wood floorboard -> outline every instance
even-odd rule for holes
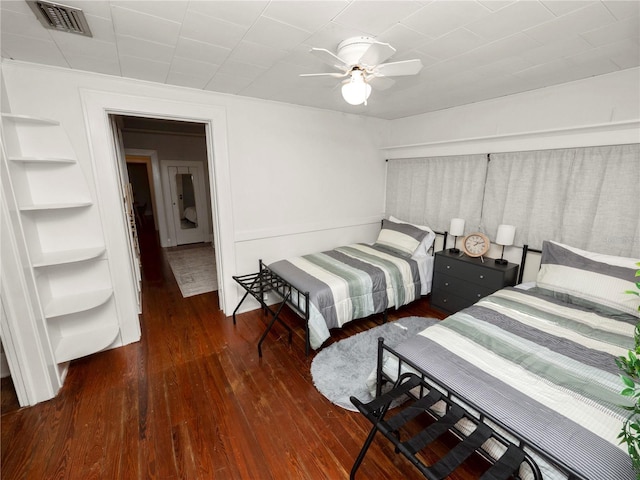
[[[72,362],[63,388],[54,399],[30,408],[6,408],[3,394],[1,425],[1,466],[3,479],[177,479],[346,479],[371,424],[361,416],[333,405],[315,389],[309,370],[314,355],[304,355],[304,328],[299,318],[286,308],[282,319],[294,329],[293,343],[289,344],[286,330],[278,324],[265,340],[261,360],[257,354],[257,342],[267,322],[260,310],[239,315],[237,325],[217,310],[218,298],[214,292],[183,299],[162,251],[156,243],[143,243],[143,312],[141,316],[142,340],[134,344],[97,354]],[[372,445],[358,473],[358,479],[404,478],[411,480],[424,478],[405,458],[395,454],[392,447],[379,435]],[[390,314],[390,320],[413,315],[443,317],[424,299]],[[333,334],[329,344],[380,324],[380,317],[356,321]],[[464,480],[475,478],[484,468],[480,461],[473,461],[451,479]],[[425,455],[432,459],[450,440],[444,440]]]

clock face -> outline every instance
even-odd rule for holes
[[[463,247],[464,251],[468,256],[473,257],[478,257],[486,254],[490,247],[490,242],[487,236],[481,233],[473,233],[466,236],[463,242]]]

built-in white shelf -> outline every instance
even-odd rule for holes
[[[40,253],[32,255],[32,265],[37,268],[65,264],[89,260],[100,257],[106,250],[104,246],[90,248],[78,249],[64,251]]]
[[[117,339],[119,332],[119,328],[117,324],[114,325],[106,325],[95,328],[87,332],[76,333],[59,337],[54,343],[54,348],[56,360],[60,363],[67,362],[102,350],[109,346]]]
[[[2,113],[2,118],[16,122],[26,123],[56,126],[61,124],[58,121],[45,118],[32,116],[28,115],[20,115],[14,114]]]
[[[97,307],[107,302],[113,296],[113,288],[103,289],[80,293],[80,294],[69,295],[61,297],[55,297],[50,300],[44,308],[45,315],[48,319],[62,316],[89,310]]]
[[[20,205],[20,210],[26,212],[30,211],[53,210],[57,210],[77,208],[82,208],[87,207],[92,205],[92,201],[86,201],[82,202],[71,202],[67,203],[45,204],[40,204]]]
[[[94,204],[88,183],[69,137],[59,121],[38,117],[3,113],[1,117],[10,184],[20,212],[23,237],[29,251],[28,266],[38,292],[39,309],[44,315],[40,341],[48,343],[55,357],[46,360],[48,366],[52,361],[62,363],[98,352],[114,345],[119,336],[120,327],[103,233],[97,226],[98,209],[89,208]]]
[[[76,163],[76,160],[72,158],[43,157],[30,156],[12,156],[7,158],[11,161],[23,163],[52,164],[72,164]]]

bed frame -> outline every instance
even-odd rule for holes
[[[258,342],[258,349],[259,357],[262,357],[262,344],[272,327],[277,322],[284,326],[289,334],[289,344],[293,338],[291,329],[279,316],[285,304],[295,312],[303,320],[305,328],[305,355],[308,356],[310,352],[309,319],[309,292],[303,291],[278,275],[259,259],[259,269],[257,273],[231,277],[246,291],[233,312],[233,323],[236,324],[236,314],[245,299],[250,295],[259,302],[264,314],[272,317]],[[281,300],[280,304],[274,310],[268,303],[267,293],[274,292]],[[443,237],[443,249],[446,245],[448,232],[433,232]],[[382,323],[387,322],[387,308],[382,313]],[[434,255],[434,249],[432,245],[430,254]]]
[[[588,480],[549,453],[541,451],[537,446],[531,443],[501,422],[494,419],[473,403],[469,401],[452,389],[435,380],[420,367],[409,359],[384,343],[384,338],[380,337],[378,341],[378,346],[376,378],[376,398],[370,405],[377,401],[380,405],[376,416],[372,418],[366,417],[375,424],[370,434],[371,439],[367,439],[352,469],[352,480],[363,458],[376,430],[376,423],[382,420],[388,406],[381,412],[380,407],[384,408],[385,400],[377,400],[384,399],[383,386],[390,383],[396,388],[409,371],[419,378],[420,383],[417,387],[405,392],[409,397],[418,400],[425,398],[432,391],[436,391],[443,396],[448,410],[453,404],[461,406],[465,412],[464,416],[471,419],[474,423],[487,425],[492,431],[492,437],[504,445],[514,444],[517,448],[525,453],[523,461],[529,465],[535,479],[542,479],[542,475],[536,463],[526,451],[533,452],[561,472],[569,480]],[[384,358],[395,358],[398,362],[395,379],[384,371]],[[484,449],[478,447],[475,451],[492,464],[497,462]],[[468,437],[454,426],[448,430],[463,441]],[[363,404],[352,397],[352,401],[363,414],[367,415],[358,404]],[[422,469],[413,459],[407,458],[424,473]],[[426,478],[436,478],[429,476],[425,474]],[[397,450],[404,454],[396,445]],[[441,417],[434,417],[438,421]]]
[[[272,317],[258,342],[258,349],[259,357],[262,357],[262,344],[272,327],[277,321],[287,329],[289,336],[289,344],[292,340],[292,330],[279,316],[285,304],[297,314],[303,320],[305,328],[305,356],[309,355],[311,350],[309,332],[309,292],[303,291],[278,275],[259,259],[259,269],[257,273],[231,277],[245,290],[244,295],[232,313],[234,326],[236,322],[236,314],[245,299],[250,295],[259,302],[264,314]],[[524,244],[517,283],[521,283],[528,251],[541,253],[541,250],[532,249]],[[267,293],[274,292],[281,300],[278,306],[274,309],[268,303]],[[435,234],[443,237],[442,249],[445,249],[448,236],[448,231],[440,232],[434,231]],[[387,322],[387,308],[382,313],[382,324]],[[435,254],[435,242],[431,249],[431,255]]]
[[[461,406],[464,411],[464,415],[474,423],[486,425],[492,430],[491,436],[504,446],[513,445],[524,454],[523,462],[528,464],[534,479],[541,479],[542,475],[535,461],[527,452],[533,452],[556,469],[569,480],[588,480],[548,452],[544,452],[500,421],[495,420],[474,403],[469,401],[453,389],[437,381],[411,360],[384,343],[384,338],[380,337],[378,343],[376,378],[376,398],[368,404],[364,404],[354,397],[351,402],[373,423],[373,427],[354,464],[351,473],[351,479],[353,480],[357,471],[376,432],[381,431],[396,447],[396,453],[402,453],[429,479],[439,478],[432,474],[433,467],[427,467],[410,452],[407,452],[396,431],[389,431],[384,417],[396,392],[401,392],[417,402],[413,405],[418,405],[421,399],[426,404],[427,396],[433,392],[442,397],[449,413],[453,404]],[[524,244],[518,282],[522,283],[522,277],[528,253],[543,253]],[[395,359],[397,363],[394,378],[383,370],[385,357]],[[480,447],[473,450],[490,463],[496,464],[497,460]],[[461,445],[471,438],[453,426],[448,430],[461,440]],[[403,388],[402,384],[409,377],[415,385]],[[440,417],[430,414],[437,424],[445,419],[446,415]],[[383,393],[383,387],[389,384],[394,385],[390,392]]]

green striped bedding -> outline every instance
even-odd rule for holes
[[[405,253],[379,245],[355,244],[328,251],[278,261],[269,265],[269,269],[293,285],[302,292],[309,292],[310,299],[308,324],[311,348],[318,349],[330,336],[329,329],[341,327],[349,321],[382,312],[388,308],[405,305],[420,297],[421,285],[417,262]],[[302,297],[291,301],[304,302]],[[296,305],[304,311],[304,304]]]
[[[638,318],[628,313],[605,311],[562,301],[540,287],[528,290],[507,288],[485,298],[473,306],[449,317],[399,346],[395,349],[447,386],[517,432],[536,448],[588,479],[635,479],[625,445],[619,446],[617,438],[627,412],[620,406],[627,400],[619,395],[622,385],[614,359],[634,347],[633,332]],[[550,467],[545,474],[545,478],[564,478]]]

